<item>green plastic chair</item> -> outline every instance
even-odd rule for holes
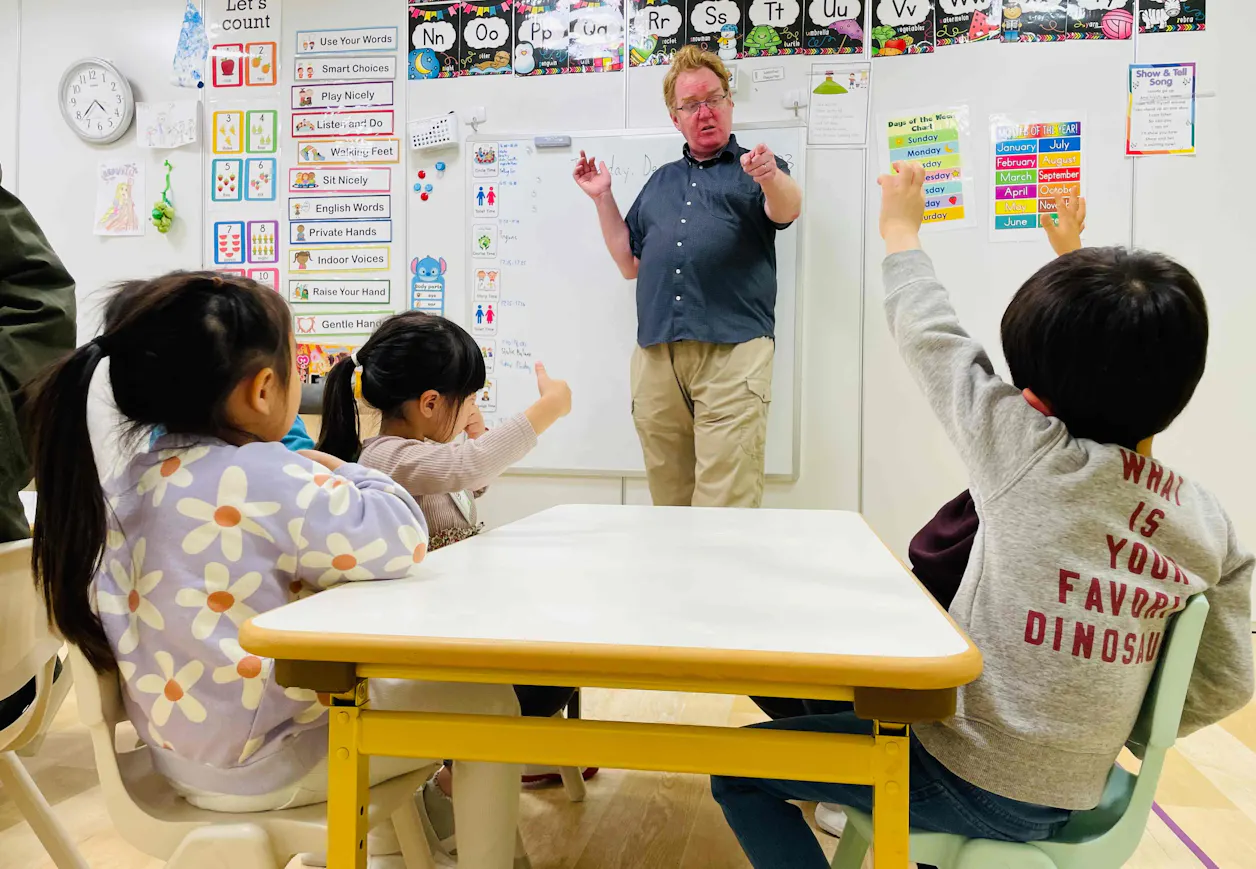
[[[1197,593],[1167,629],[1165,645],[1137,721],[1126,745],[1142,762],[1138,775],[1114,765],[1100,802],[1093,810],[1075,813],[1055,838],[1029,843],[1017,843],[967,838],[959,835],[914,831],[910,835],[910,859],[946,869],[1115,869],[1125,864],[1135,852],[1145,829],[1167,750],[1174,744],[1199,642],[1210,605]],[[848,821],[831,865],[833,869],[860,869],[873,835],[873,821],[869,815],[847,807]]]

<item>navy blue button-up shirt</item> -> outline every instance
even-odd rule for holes
[[[765,196],[760,186],[742,170],[740,158],[747,151],[732,138],[716,157],[701,163],[691,158],[687,144],[682,159],[660,166],[649,179],[626,216],[632,253],[640,260],[637,279],[638,343],[643,347],[684,340],[733,345],[762,337],[774,337],[774,312],[777,292],[775,234],[789,225],[775,223],[765,213]],[[777,156],[778,168],[788,173],[787,164]]]

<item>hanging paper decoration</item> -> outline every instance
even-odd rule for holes
[[[160,233],[165,234],[171,229],[175,215],[175,210],[169,199],[169,195],[171,188],[171,174],[174,166],[167,159],[164,163],[166,173],[165,186],[161,195],[161,199],[155,203],[151,213],[151,221]]]

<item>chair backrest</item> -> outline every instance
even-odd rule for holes
[[[31,541],[0,544],[0,697],[10,696],[35,678],[37,687],[35,699],[24,716],[0,733],[0,749],[18,749],[38,731],[52,685],[52,671],[62,642],[49,627],[47,612],[41,596],[35,586],[30,569]]]
[[[1201,593],[1192,596],[1183,611],[1172,618],[1166,628],[1159,662],[1148,687],[1140,713],[1126,745],[1137,755],[1144,758],[1154,750],[1162,753],[1172,746],[1176,740],[1186,696],[1203,630],[1209,611],[1209,603]]]

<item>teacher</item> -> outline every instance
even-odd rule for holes
[[[661,166],[652,174],[624,219],[615,200],[608,168],[582,152],[574,173],[575,182],[594,200],[605,243],[625,279],[637,279],[638,344],[631,367],[632,413],[643,451],[651,496],[655,505],[757,507],[762,501],[765,445],[774,352],[774,315],[777,290],[775,235],[800,216],[802,190],[789,176],[787,164],[762,144],[748,151],[731,134],[733,106],[727,69],[716,55],[688,45],[675,54],[664,82],[664,97],[673,123],[686,140],[681,159]]]

